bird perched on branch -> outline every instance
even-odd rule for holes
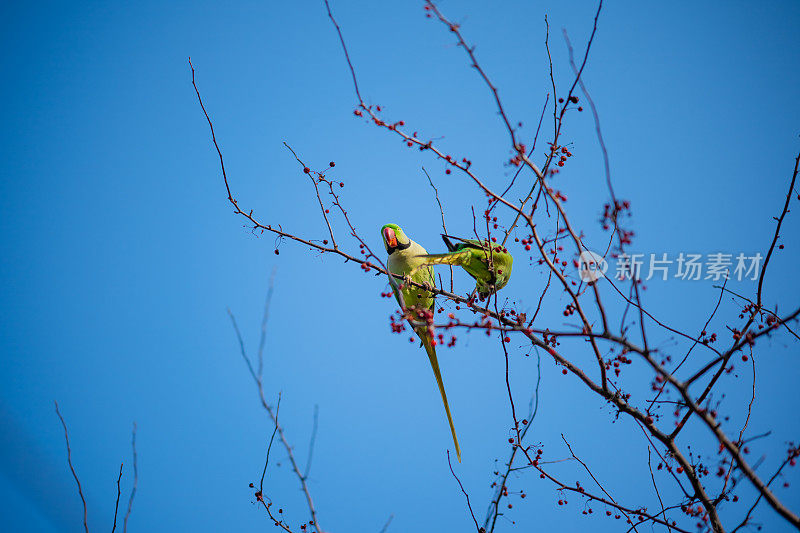
[[[438,385],[450,427],[458,460],[461,461],[460,450],[435,350],[435,341],[430,325],[433,318],[434,294],[424,289],[411,285],[409,281],[427,286],[432,289],[436,288],[433,268],[425,266],[423,257],[427,255],[426,250],[408,237],[397,224],[386,224],[381,229],[382,238],[388,255],[388,272],[404,277],[404,282],[400,285],[398,280],[389,276],[393,291],[401,307],[413,313],[413,322],[425,322],[424,326],[411,324],[426,351]]]
[[[482,300],[502,288],[508,283],[512,271],[513,257],[502,246],[492,244],[488,241],[471,240],[442,234],[442,238],[448,250],[446,254],[425,254],[418,257],[423,265],[447,264],[461,267],[476,280],[476,289]],[[454,245],[453,241],[457,241]]]

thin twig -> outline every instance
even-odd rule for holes
[[[279,426],[278,422],[281,394],[278,394],[278,399],[275,411],[274,424],[274,428],[270,438],[269,443],[267,449],[265,462],[260,481],[259,488],[259,493],[263,495],[263,484],[265,476],[269,461],[269,458],[273,442]]]
[[[137,427],[135,421],[133,425],[131,442],[133,459],[133,466],[134,476],[133,483],[129,499],[126,513],[123,524],[123,533],[127,533],[127,528],[128,520],[130,516],[134,499],[136,493],[138,482],[138,462],[136,446],[136,435]]]
[[[292,470],[299,482],[305,497],[307,506],[312,518],[314,528],[319,533],[322,531],[320,527],[312,497],[306,481],[301,472],[292,448],[287,439],[284,432],[277,419],[277,410],[272,407],[266,400],[264,393],[262,380],[255,372],[246,351],[243,339],[234,316],[230,310],[228,310],[229,315],[240,346],[240,352],[257,387],[260,403],[274,424],[282,445],[287,453]],[[281,527],[286,531],[291,531],[281,521],[276,519],[272,514],[267,503],[261,500],[270,517],[276,525]],[[267,308],[264,313],[268,312]]]
[[[308,479],[311,467],[313,457],[313,453],[318,429],[318,423],[319,407],[316,403],[314,407],[313,421],[313,425],[310,439],[309,444],[308,455],[303,475],[304,479]]]
[[[561,436],[569,451],[573,459],[580,463],[595,483],[608,498],[611,502],[617,503],[615,499],[610,495],[594,475],[586,464],[586,463],[576,456],[570,444],[562,432]],[[630,517],[626,511],[622,510],[623,513],[628,520],[632,525],[633,530],[637,531],[636,526],[630,518]]]
[[[120,464],[119,474],[117,482],[117,495],[116,499],[114,516],[112,529],[112,533],[115,531],[117,523],[117,519],[121,489],[120,483],[122,475],[123,469],[123,463]]]
[[[429,182],[435,193],[435,198],[439,207],[441,216],[443,230],[445,235],[449,234],[446,227],[444,211],[439,197],[438,190],[434,184],[430,176],[424,166],[421,166],[422,170],[425,174]],[[454,292],[453,279],[453,266],[448,264],[450,273],[450,292]]]
[[[78,491],[82,502],[83,510],[83,524],[85,532],[88,533],[87,512],[87,507],[81,484],[74,468],[71,458],[71,448],[66,424],[62,415],[61,415],[57,401],[55,401],[55,409],[63,427],[67,449],[68,464],[74,479],[77,485]]]
[[[466,499],[467,505],[471,515],[476,528],[476,531],[480,531],[480,528],[476,519],[473,511],[471,506],[469,497],[457,475],[455,473],[452,466],[450,459],[450,454],[448,449],[447,454],[448,465],[450,469],[451,473],[457,482],[460,488]]]
[[[795,164],[789,188],[783,208],[780,215],[777,219],[777,223],[771,244],[769,248],[760,272],[757,290],[756,300],[758,307],[762,307],[762,290],[767,268],[780,235],[780,230],[786,215],[789,211],[789,206],[797,177],[800,164],[800,153],[795,160]]]
[[[648,467],[651,477],[652,483],[661,507],[661,514],[667,519],[666,513],[665,507],[657,484],[655,478],[652,468],[651,461],[651,448],[652,447],[648,446]],[[672,529],[668,520],[667,521],[667,528],[671,533]]]
[[[274,282],[277,269],[276,265],[273,269],[270,275],[268,289],[265,301],[261,324],[261,331],[258,348],[257,357],[258,370],[257,373],[260,379],[263,377],[263,354],[266,342],[267,324],[269,316],[269,311],[274,289]]]
[[[391,514],[384,525],[381,529],[379,533],[386,533],[386,532],[394,517],[394,516],[395,515]]]
[[[484,528],[489,528],[489,533],[493,532],[498,518],[500,515],[500,502],[502,499],[508,478],[513,468],[513,464],[520,447],[515,445],[512,449],[510,456],[506,464],[506,468],[502,476],[500,476],[498,483],[498,488],[490,503],[484,523]],[[532,425],[538,411],[539,403],[539,389],[541,381],[541,357],[538,348],[534,347],[537,358],[537,378],[533,396],[531,402],[528,417],[521,432],[521,440],[524,439],[528,431]]]

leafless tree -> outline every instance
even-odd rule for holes
[[[440,287],[435,289],[440,313],[424,317],[400,307],[392,323],[396,332],[404,331],[406,322],[429,327],[441,342],[460,331],[480,331],[498,338],[497,354],[508,363],[510,338],[519,339],[529,351],[551,359],[619,417],[632,421],[633,435],[647,451],[649,472],[641,492],[651,489],[658,502],[657,509],[619,500],[575,451],[565,435],[563,456],[585,480],[572,483],[550,469],[558,457],[525,440],[539,403],[535,398],[525,416],[515,404],[508,369],[505,376],[510,412],[509,458],[496,472],[495,492],[484,521],[478,520],[465,488],[458,482],[477,531],[493,531],[509,494],[526,495],[509,487],[510,472],[533,471],[558,493],[560,505],[570,496],[583,501],[582,513],[619,521],[625,530],[644,531],[645,524],[683,533],[693,530],[737,531],[753,524],[753,513],[762,501],[788,524],[800,530],[800,517],[772,490],[800,454],[798,443],[787,443],[781,456],[755,461],[749,457],[748,443],[764,435],[748,435],[755,391],[755,347],[766,338],[780,336],[800,341],[795,328],[800,308],[762,301],[762,290],[781,236],[781,229],[795,195],[800,154],[787,171],[786,197],[776,207],[774,232],[766,241],[754,295],[737,294],[723,282],[707,320],[692,331],[683,331],[649,311],[641,296],[642,282],[634,266],[623,280],[602,276],[587,279],[577,274],[584,252],[603,249],[603,257],[624,257],[631,243],[630,203],[619,197],[612,182],[597,109],[581,76],[589,60],[602,9],[602,1],[598,4],[591,34],[581,55],[576,58],[567,33],[563,34],[574,76],[563,90],[555,81],[550,60],[551,94],[541,96],[545,106],[530,145],[522,140],[515,122],[508,114],[496,88],[461,29],[431,1],[425,1],[425,14],[449,33],[489,92],[508,136],[509,164],[517,169],[509,184],[497,184],[475,171],[467,157],[457,157],[418,134],[402,120],[385,117],[380,106],[365,102],[344,35],[327,0],[322,0],[344,54],[356,98],[354,115],[441,163],[475,187],[477,211],[474,231],[496,251],[510,250],[533,257],[533,268],[543,269],[547,280],[534,313],[524,313],[495,294],[484,300]],[[227,196],[233,210],[254,231],[271,233],[299,244],[314,253],[338,257],[368,273],[388,275],[386,264],[352,223],[342,197],[342,183],[332,177],[333,161],[319,170],[286,145],[312,186],[322,215],[324,237],[295,235],[286,223],[266,222],[235,196],[208,109],[201,97],[190,60],[192,83],[211,132]],[[573,224],[566,196],[556,188],[555,175],[569,163],[572,154],[561,132],[570,110],[583,111],[584,101],[593,116],[603,157],[608,195],[600,222],[608,239],[590,246],[583,231]],[[261,377],[263,333],[255,369],[242,344],[242,353],[275,430],[267,448],[267,461],[273,439],[277,434],[306,497],[311,519],[298,527],[321,531],[306,479],[278,422],[278,407],[266,401]],[[720,415],[714,393],[723,391],[736,358],[746,363],[754,375],[751,402],[735,408],[745,422],[736,428]],[[632,397],[624,369],[636,360],[645,363],[651,374],[650,397]],[[740,312],[724,321],[729,334],[713,334],[709,328],[726,294],[741,303]],[[293,531],[264,494],[263,478],[254,495],[277,527]],[[690,422],[706,428],[708,441],[690,442],[683,431]],[[754,496],[745,514],[724,503],[738,501],[742,485]],[[523,172],[531,177],[521,200],[508,194]],[[544,303],[550,293],[559,293],[568,303],[556,313]],[[676,341],[668,347],[654,346],[649,339],[664,332]],[[547,25],[543,43],[550,58],[551,35]],[[396,282],[428,288],[398,277]],[[623,310],[619,313],[610,311],[609,301]],[[527,390],[538,390],[538,383],[526,383]]]

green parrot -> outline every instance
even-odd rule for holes
[[[442,234],[442,238],[449,252],[445,254],[427,254],[419,256],[423,266],[439,264],[446,264],[460,266],[476,280],[476,289],[480,297],[484,299],[494,292],[503,288],[508,282],[512,271],[513,257],[503,248],[498,245],[490,247],[488,241],[469,240]],[[459,241],[454,245],[451,239]]]
[[[397,224],[386,224],[381,229],[382,238],[388,255],[388,269],[390,273],[400,275],[417,283],[426,284],[432,288],[436,287],[433,269],[423,264],[423,258],[427,253],[424,248],[409,238]],[[418,326],[413,329],[425,348],[437,382],[447,416],[459,462],[461,461],[460,450],[435,350],[435,342],[429,329],[425,326]],[[393,290],[401,306],[405,303],[406,308],[415,308],[419,310],[432,311],[434,307],[434,295],[428,291],[412,286],[405,286],[402,290],[402,301],[397,293],[398,284],[396,279],[391,279]]]

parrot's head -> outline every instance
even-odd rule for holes
[[[381,228],[381,232],[383,240],[387,253],[391,255],[394,251],[399,249],[402,250],[410,247],[411,241],[397,224],[390,223],[385,225]]]

